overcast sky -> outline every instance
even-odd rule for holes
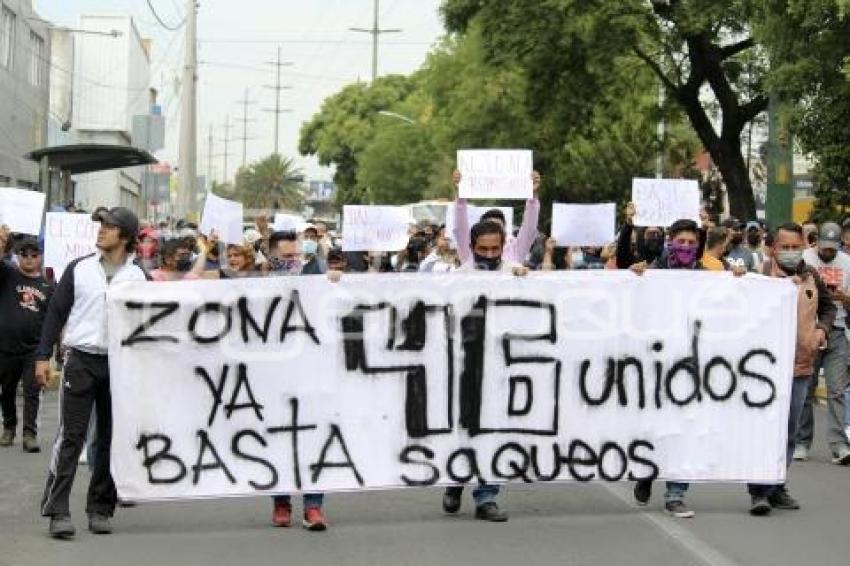
[[[274,84],[274,69],[263,62],[275,60],[278,44],[282,47],[284,60],[293,63],[282,70],[282,82],[294,88],[282,92],[282,107],[294,110],[281,116],[281,153],[295,158],[310,178],[330,179],[331,173],[318,167],[314,161],[297,155],[299,126],[317,112],[324,98],[358,79],[367,80],[371,77],[371,35],[348,31],[349,27],[371,28],[373,0],[199,0],[199,101],[199,175],[207,172],[207,140],[210,123],[214,125],[214,153],[223,154],[224,123],[229,114],[233,126],[231,137],[241,137],[242,107],[237,103],[249,88],[249,98],[259,102],[249,107],[249,137],[258,138],[248,142],[248,161],[273,152],[274,115],[260,110],[274,107],[274,93],[262,86]],[[143,36],[153,38],[153,86],[159,89],[168,129],[167,149],[158,156],[176,162],[179,125],[178,81],[183,51],[183,32],[168,32],[156,23],[145,0],[33,0],[39,15],[59,25],[76,26],[81,13],[130,13]],[[422,63],[430,47],[444,31],[437,11],[441,0],[380,0],[381,28],[401,28],[403,33],[382,35],[379,56],[379,74],[412,72]],[[185,0],[150,0],[167,25],[182,21]],[[230,142],[229,175],[242,162],[242,141]],[[222,178],[223,156],[213,160],[215,178]]]

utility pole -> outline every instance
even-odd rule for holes
[[[274,154],[279,154],[279,134],[280,116],[282,113],[291,112],[291,109],[281,109],[281,91],[293,88],[290,85],[281,85],[281,69],[287,66],[291,66],[292,62],[283,62],[281,59],[282,55],[280,46],[277,50],[277,57],[276,61],[267,62],[267,64],[274,66],[276,71],[276,81],[275,85],[267,85],[264,87],[275,91],[275,109],[266,109],[263,111],[273,113],[275,117],[274,150]]]
[[[214,142],[213,135],[213,124],[211,123],[209,127],[208,144],[207,171],[207,178],[208,186],[211,187],[213,182],[213,146]]]
[[[400,33],[402,29],[380,29],[379,24],[379,0],[374,0],[373,15],[373,27],[370,29],[351,27],[350,30],[358,32],[371,34],[373,43],[372,48],[372,83],[376,80],[378,72],[378,59],[379,35],[387,33]]]
[[[183,216],[195,212],[197,205],[197,85],[197,11],[196,0],[186,0],[185,58],[182,79],[181,121],[180,128],[179,166],[179,176],[178,215]]]
[[[248,123],[256,121],[248,118],[248,107],[256,102],[249,99],[249,89],[246,88],[243,100],[236,101],[243,106],[243,117],[238,121],[242,122],[242,137],[237,139],[242,141],[242,168],[245,168],[247,164],[247,141],[254,138],[249,138],[247,134]]]
[[[228,163],[229,155],[229,144],[232,140],[230,137],[230,133],[231,127],[230,120],[228,115],[223,126],[224,130],[224,136],[222,140],[224,145],[224,149],[223,156],[224,160],[223,175],[223,183],[229,183],[229,177]]]

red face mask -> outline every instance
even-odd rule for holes
[[[150,259],[154,258],[156,254],[157,248],[156,244],[152,243],[142,243],[138,245],[138,254],[140,258],[145,259]]]

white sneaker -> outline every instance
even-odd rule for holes
[[[848,439],[849,442],[850,440],[850,425],[848,425],[845,429],[845,435]]]
[[[808,453],[810,451],[803,445],[796,445],[794,451],[793,456],[793,460],[798,461],[806,461],[810,458]]]
[[[84,449],[81,454],[79,458],[78,463],[80,465],[87,465],[87,453],[85,449]]]
[[[850,449],[846,446],[841,446],[837,452],[833,452],[833,456],[832,461],[835,464],[845,466],[850,465]]]

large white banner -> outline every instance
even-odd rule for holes
[[[57,212],[47,212],[46,217],[44,263],[45,267],[53,268],[56,280],[60,279],[67,265],[73,260],[96,252],[97,233],[99,229],[99,223],[94,221],[89,214]]]
[[[477,199],[530,199],[533,195],[533,152],[529,150],[459,150],[457,154],[457,167],[461,174],[461,179],[458,192],[460,198]]]
[[[714,273],[650,272],[641,278],[625,271],[534,274],[524,278],[488,273],[433,275],[347,275],[336,285],[323,276],[129,284],[111,289],[108,296],[113,415],[112,472],[123,499],[146,500],[388,488],[458,483],[663,479],[697,481],[777,483],[785,479],[786,434],[795,343],[796,289],[790,282],[753,275],[740,278]]]

